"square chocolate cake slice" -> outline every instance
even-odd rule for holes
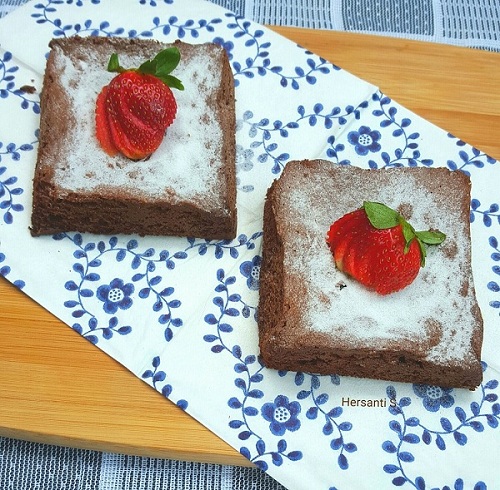
[[[100,90],[116,75],[106,70],[111,54],[117,53],[123,66],[136,67],[170,45],[151,40],[95,37],[73,37],[51,40],[42,91],[39,148],[34,180],[32,223],[31,232],[33,236],[69,231],[89,232],[103,234],[120,234],[195,236],[210,239],[233,239],[236,234],[235,121],[234,82],[226,51],[218,45],[211,43],[192,45],[176,41],[181,57],[174,74],[185,86],[183,91],[173,90],[177,103],[177,117],[169,128],[159,148],[147,159],[135,161],[120,155],[111,157],[102,150],[95,135],[95,103]]]
[[[368,170],[317,160],[289,162],[281,175],[268,190],[264,211],[263,257],[260,275],[260,298],[258,315],[260,352],[264,365],[275,369],[351,376],[453,387],[476,388],[482,381],[480,358],[482,342],[482,318],[476,299],[471,266],[470,216],[470,178],[461,172],[452,172],[445,168],[400,168]],[[399,211],[417,229],[438,229],[447,235],[442,245],[428,248],[426,263],[412,284],[398,292],[382,296],[368,289],[336,268],[333,256],[326,242],[326,235],[331,224],[344,215],[360,207],[364,201],[377,201]]]

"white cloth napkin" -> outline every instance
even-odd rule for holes
[[[85,337],[212,430],[289,489],[380,488],[408,483],[418,488],[493,485],[500,477],[497,460],[499,414],[498,383],[500,368],[495,348],[499,341],[498,214],[498,162],[418,117],[372,86],[251,21],[200,0],[131,3],[125,11],[118,0],[85,2],[48,3],[32,2],[3,19],[0,30],[1,60],[0,105],[2,113],[11,115],[0,119],[0,266],[3,275]],[[267,188],[288,160],[317,157],[364,167],[403,165],[445,166],[470,173],[473,181],[472,224],[475,282],[485,322],[483,385],[473,392],[435,387],[267,370],[259,364],[256,327],[263,199]],[[217,41],[227,47],[236,79],[239,237],[231,242],[178,238],[82,235],[72,232],[34,239],[29,235],[31,182],[37,151],[38,99],[49,38],[77,34],[153,37],[166,42],[180,37],[189,42]],[[370,134],[380,145],[355,144],[348,134]],[[35,95],[16,90],[27,83],[38,88]],[[29,26],[30,36],[18,36],[19,26]],[[348,405],[347,400],[359,400],[357,406]]]

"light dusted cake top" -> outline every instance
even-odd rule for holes
[[[101,149],[95,136],[95,103],[98,93],[116,75],[105,70],[112,50],[81,50],[77,55],[65,56],[59,47],[55,46],[55,62],[60,74],[60,82],[67,91],[70,111],[74,118],[69,121],[69,133],[64,149],[57,162],[51,162],[55,167],[55,182],[66,191],[91,192],[116,192],[146,200],[153,200],[166,196],[174,204],[180,201],[194,201],[202,204],[206,210],[223,208],[223,184],[219,171],[222,165],[222,129],[213,107],[214,91],[220,86],[221,80],[220,60],[213,59],[214,47],[207,44],[189,48],[189,56],[181,56],[181,60],[174,74],[184,83],[185,91],[173,90],[178,106],[177,117],[172,125],[168,128],[163,142],[147,161],[132,161],[122,156],[110,157]],[[146,59],[141,55],[131,55],[119,52],[120,64],[125,67],[137,67]],[[161,48],[155,46],[148,55],[152,59]],[[207,104],[212,97],[212,108]]]
[[[285,245],[284,260],[286,301],[293,302],[301,312],[301,321],[306,328],[333,336],[337,345],[352,349],[398,349],[402,356],[407,352],[440,362],[449,360],[457,362],[472,356],[471,339],[476,320],[471,311],[475,302],[473,294],[467,294],[466,287],[473,288],[470,267],[470,242],[465,231],[469,224],[463,212],[463,198],[468,199],[466,192],[446,169],[438,176],[430,169],[417,169],[419,175],[399,169],[372,171],[337,166],[332,169],[332,177],[326,175],[319,167],[309,170],[297,168],[279,191],[279,213],[287,216],[277,224]],[[326,241],[326,234],[331,224],[345,214],[361,206],[364,200],[378,201],[402,212],[416,230],[439,229],[448,236],[441,246],[429,248],[426,265],[412,284],[400,292],[382,296],[369,290],[337,269]],[[325,189],[325,180],[332,187],[321,193],[317,189]],[[439,180],[445,187],[438,193]],[[360,178],[362,171],[371,173]],[[329,169],[333,166],[325,161]]]

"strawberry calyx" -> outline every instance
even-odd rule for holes
[[[417,231],[396,211],[381,203],[365,201],[361,207],[342,216],[331,225],[327,233],[326,240],[334,259],[335,265],[340,271],[353,278],[366,287],[382,295],[390,294],[399,291],[412,283],[425,263],[428,245],[439,245],[446,238],[445,234],[437,230]]]
[[[107,68],[108,72],[121,73],[128,71],[134,71],[138,73],[152,75],[159,79],[168,86],[180,90],[185,90],[181,81],[170,73],[177,67],[180,60],[180,53],[177,47],[169,47],[159,52],[152,60],[148,60],[144,62],[137,68],[125,68],[120,65],[119,59],[117,53],[113,53],[110,57]]]
[[[170,73],[177,67],[180,60],[180,51],[175,45],[161,51],[152,59],[144,62],[137,68],[122,68],[117,54],[113,53],[109,60],[107,70],[117,74],[108,85],[104,86],[96,99],[95,118],[95,134],[102,149],[110,156],[114,157],[119,153],[128,158],[135,161],[147,159],[161,145],[167,129],[175,120],[177,112],[177,103],[171,89],[184,90],[182,82]]]
[[[394,228],[392,227],[401,226],[402,231],[405,241],[404,253],[407,254],[413,240],[416,240],[419,246],[421,255],[421,267],[425,267],[425,261],[427,254],[427,245],[439,245],[445,240],[446,235],[438,230],[416,231],[411,224],[406,221],[401,214],[382,203],[377,202],[365,201],[362,207],[366,213],[368,219],[373,227],[380,230]]]

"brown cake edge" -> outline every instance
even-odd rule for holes
[[[307,372],[322,375],[329,375],[333,374],[398,382],[417,383],[448,387],[474,389],[482,382],[482,370],[480,359],[483,333],[481,313],[476,301],[473,314],[481,328],[476,327],[471,346],[476,358],[474,363],[460,363],[444,365],[411,355],[407,352],[361,349],[341,349],[334,347],[328,335],[317,332],[308,332],[303,335],[294,335],[293,347],[287,339],[287,328],[286,319],[290,312],[285,310],[283,285],[284,269],[284,249],[275,217],[274,201],[279,181],[275,180],[268,189],[264,205],[262,259],[260,275],[260,292],[258,314],[259,345],[261,361],[266,367],[279,370]],[[469,204],[465,203],[461,211],[468,216]],[[463,173],[463,178],[467,181],[470,188],[470,179]],[[309,161],[299,162],[307,166]],[[473,284],[469,284],[474,295]]]
[[[40,104],[42,111],[40,122],[39,148],[33,183],[33,205],[30,232],[32,236],[37,236],[69,231],[88,232],[103,234],[126,234],[180,236],[193,236],[209,239],[235,239],[237,228],[235,148],[235,99],[234,80],[226,51],[221,48],[222,82],[216,94],[216,100],[219,108],[217,116],[222,125],[224,134],[222,154],[224,161],[224,170],[222,176],[227,192],[224,198],[224,209],[217,213],[210,213],[186,201],[173,204],[166,202],[146,203],[141,200],[107,192],[102,195],[95,193],[90,197],[82,197],[75,193],[69,193],[61,200],[60,189],[53,183],[53,168],[46,161],[48,152],[63,151],[63,138],[57,137],[65,132],[64,124],[70,124],[73,116],[69,112],[66,92],[59,82],[57,70],[54,65],[54,51],[50,51],[46,66]],[[165,44],[155,40],[143,40],[95,37],[81,38],[76,37],[65,39],[53,39],[48,46],[58,46],[65,53],[72,50],[72,42],[85,40],[91,48],[98,49],[102,43],[112,42],[117,50],[140,47],[144,43],[156,43],[160,49]],[[57,115],[43,113],[49,102],[52,104],[57,101],[58,108]],[[177,41],[173,44],[182,45],[183,41]]]

